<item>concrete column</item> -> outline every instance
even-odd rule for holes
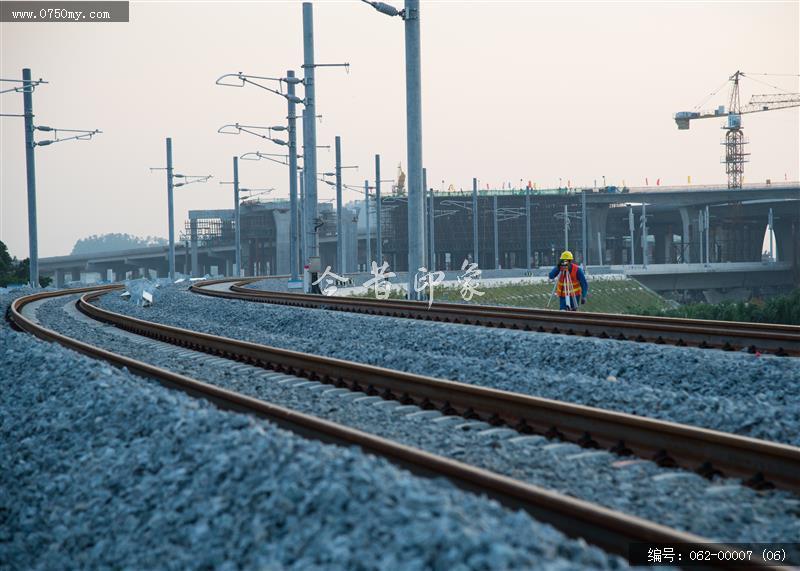
[[[587,261],[593,264],[600,264],[598,251],[597,234],[600,233],[600,239],[603,246],[604,255],[605,257],[606,230],[607,220],[609,209],[607,205],[595,205],[591,207],[587,206],[588,238],[588,248]]]
[[[226,259],[225,262],[225,276],[232,276],[233,274],[233,265],[230,259]]]
[[[64,286],[64,275],[65,273],[63,269],[56,269],[54,273],[54,277],[55,287],[60,288]]]
[[[200,276],[198,264],[198,235],[197,220],[193,219],[190,222],[191,259],[191,273],[192,277],[198,277]]]
[[[276,247],[275,254],[276,258],[275,267],[270,269],[277,275],[284,275],[290,273],[290,255],[291,241],[290,236],[291,214],[289,210],[282,211],[275,209],[273,213],[276,231],[276,235],[275,239]]]
[[[698,219],[699,209],[695,207],[682,207],[679,211],[681,216],[684,259],[684,263],[699,263],[700,259],[700,246],[698,226]]]

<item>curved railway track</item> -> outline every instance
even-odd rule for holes
[[[132,332],[171,343],[280,371],[354,388],[378,391],[376,383],[396,391],[408,386],[410,400],[426,399],[432,407],[439,403],[446,409],[452,399],[461,407],[471,403],[487,415],[493,406],[506,406],[507,413],[491,412],[504,422],[535,413],[547,419],[543,424],[532,421],[533,426],[553,425],[561,437],[580,432],[575,422],[598,429],[597,438],[611,425],[610,419],[615,416],[629,431],[643,435],[666,430],[675,439],[703,436],[708,449],[729,453],[741,463],[748,455],[762,454],[761,461],[778,471],[791,470],[785,477],[769,471],[764,473],[797,492],[800,461],[800,449],[776,444],[630,416],[439,380],[212,336],[139,320],[101,309],[90,302],[118,286],[103,287],[45,292],[17,299],[9,309],[8,319],[17,327],[45,340],[54,341],[95,358],[100,358],[139,375],[155,379],[164,385],[210,401],[223,408],[252,414],[272,421],[303,436],[331,443],[358,446],[368,452],[379,455],[420,475],[447,478],[461,488],[487,495],[514,509],[521,509],[574,537],[580,537],[609,551],[626,556],[631,543],[691,543],[718,549],[719,545],[706,539],[570,497],[324,420],[273,405],[89,345],[47,329],[25,315],[25,306],[49,298],[64,295],[83,294],[77,304],[79,310],[94,318]],[[457,396],[444,401],[442,391]],[[584,431],[582,437],[594,440],[596,436]],[[585,415],[583,422],[574,420],[579,413]]]
[[[423,320],[581,336],[718,349],[729,351],[744,350],[782,356],[800,356],[800,326],[703,320],[599,313],[575,312],[509,307],[434,302],[429,309],[427,302],[316,295],[256,290],[244,286],[266,278],[257,277],[245,279],[238,278],[206,281],[191,285],[191,291],[210,296],[299,307],[324,309]],[[227,283],[232,284],[226,290],[215,287]]]

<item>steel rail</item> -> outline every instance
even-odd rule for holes
[[[117,367],[126,369],[134,374],[153,379],[165,386],[211,402],[220,408],[250,414],[273,422],[304,437],[338,445],[357,446],[366,452],[382,457],[423,477],[444,477],[460,488],[475,493],[484,494],[512,509],[523,509],[533,517],[552,525],[570,537],[579,537],[606,550],[624,557],[629,555],[630,543],[692,543],[717,551],[721,546],[707,539],[520,481],[315,417],[271,404],[96,347],[53,331],[27,318],[23,313],[24,306],[42,299],[91,291],[94,297],[118,286],[105,286],[101,288],[89,288],[43,292],[19,298],[12,303],[7,318],[18,328],[44,340],[55,342],[89,356],[106,361]],[[738,568],[769,567],[762,559],[751,565],[742,564]],[[709,562],[709,567],[718,567],[719,563]]]
[[[710,477],[716,475],[739,478],[757,489],[776,487],[800,493],[800,448],[707,429],[597,408],[445,380],[332,358],[268,346],[184,329],[139,319],[100,308],[91,302],[105,292],[86,293],[78,302],[78,309],[93,318],[140,335],[273,370],[410,404],[415,404],[425,409],[436,409],[445,414],[485,421],[494,426],[508,426],[524,434],[536,433],[573,442],[589,448],[604,448],[616,453],[631,454],[654,461],[663,466],[676,466]]]
[[[628,315],[600,313],[574,312],[513,307],[447,303],[434,303],[429,307],[427,302],[316,295],[256,290],[243,286],[265,278],[238,278],[201,282],[191,285],[191,291],[210,296],[309,308],[316,308],[405,318],[571,335],[718,349],[768,353],[780,356],[800,356],[800,326]],[[227,282],[232,283],[228,291],[210,290],[207,286]]]

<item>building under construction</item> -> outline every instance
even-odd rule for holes
[[[477,192],[477,262],[481,269],[529,268],[552,265],[564,248],[572,250],[577,260],[592,265],[762,261],[762,244],[771,212],[775,241],[773,257],[779,261],[796,261],[800,222],[800,189],[796,183],[749,185],[741,189],[718,187],[647,188],[625,189],[486,190]],[[465,259],[474,260],[473,196],[471,192],[428,192],[425,201],[425,266],[431,270],[459,269]],[[243,202],[241,210],[242,265],[245,275],[289,274],[290,212],[287,200]],[[330,266],[335,273],[364,271],[377,256],[376,201],[370,198],[370,250],[373,260],[367,260],[367,231],[364,201],[349,204],[343,209],[344,259],[340,265],[336,258],[336,212],[331,203],[320,203],[317,233],[322,267]],[[184,255],[184,270],[195,275],[233,273],[234,210],[192,211],[182,236],[191,259]],[[407,196],[394,192],[380,201],[382,256],[394,271],[407,271],[408,249]]]

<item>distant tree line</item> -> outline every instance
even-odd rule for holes
[[[766,300],[755,299],[747,302],[724,302],[717,304],[691,304],[668,310],[643,312],[641,314],[661,316],[746,322],[772,323],[779,324],[800,325],[800,287],[785,295],[773,297]]]
[[[5,287],[11,285],[23,285],[28,283],[30,267],[29,259],[27,258],[21,261],[11,257],[5,244],[0,240],[0,287]],[[50,284],[52,280],[46,277],[39,276],[40,286],[45,287]]]
[[[90,254],[102,252],[115,251],[144,247],[165,245],[168,243],[166,239],[153,236],[140,237],[128,234],[116,233],[111,233],[100,235],[93,235],[78,240],[72,250],[71,255]]]

